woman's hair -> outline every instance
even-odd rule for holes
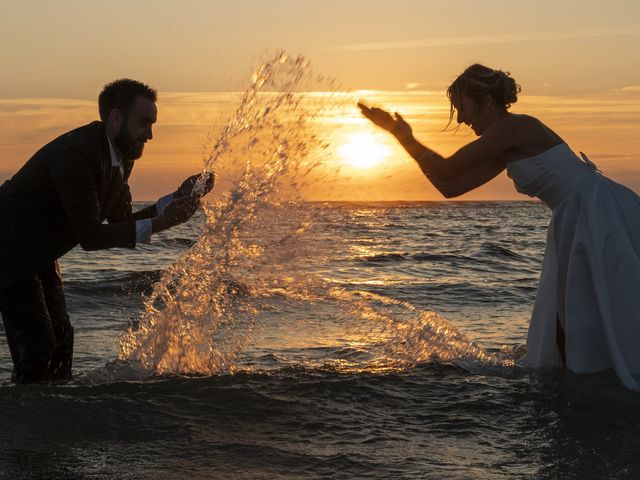
[[[460,96],[464,94],[474,100],[483,108],[487,96],[491,97],[497,106],[506,110],[517,101],[517,95],[521,90],[521,86],[515,82],[508,72],[493,69],[480,64],[473,64],[466,69],[463,73],[458,76],[448,88],[446,93],[450,103],[450,115],[449,124],[453,119],[456,108],[453,103],[459,100]]]

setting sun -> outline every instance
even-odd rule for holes
[[[361,169],[367,169],[376,166],[388,157],[390,152],[389,147],[377,139],[373,134],[367,133],[357,133],[349,135],[346,139],[345,143],[338,147],[338,153],[350,166]]]

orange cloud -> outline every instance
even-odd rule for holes
[[[325,94],[310,95],[308,102],[325,101],[325,108],[310,120],[310,133],[318,137],[317,142],[329,146],[316,149],[309,155],[321,164],[308,179],[303,191],[307,198],[317,200],[437,200],[442,198],[425,179],[415,164],[392,139],[365,121],[355,107],[355,102],[360,99],[401,113],[411,124],[418,139],[446,156],[475,138],[465,126],[456,131],[443,131],[448,122],[449,108],[443,92],[392,92],[362,91],[351,93],[336,93],[328,101]],[[536,116],[565,139],[577,151],[584,151],[608,175],[640,191],[640,138],[637,134],[637,120],[640,116],[640,88],[631,86],[594,95],[572,96],[524,96],[512,110]],[[154,199],[175,188],[183,178],[202,169],[202,163],[217,136],[240,103],[241,94],[236,92],[215,93],[160,93],[158,119],[153,140],[136,166],[131,181],[134,198],[138,200]],[[0,99],[0,159],[0,182],[9,177],[41,146],[62,133],[97,118],[97,107],[94,101],[67,99]],[[370,168],[353,168],[339,152],[349,134],[368,133],[384,144],[385,157],[377,166]],[[460,198],[464,199],[522,199],[506,176],[502,175],[483,187]],[[219,178],[218,194],[228,187],[228,178]],[[242,164],[244,159],[231,156],[227,161]],[[269,142],[268,134],[262,141]]]

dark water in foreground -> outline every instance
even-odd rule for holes
[[[141,298],[167,267],[198,238],[197,222],[157,236],[152,244],[134,251],[72,252],[62,262],[69,308],[76,331],[75,381],[68,385],[14,386],[9,383],[11,366],[4,336],[0,345],[1,478],[284,478],[384,478],[473,479],[640,478],[640,396],[624,389],[608,374],[580,377],[559,372],[531,373],[505,363],[498,365],[477,357],[443,358],[424,355],[435,345],[428,339],[420,355],[394,363],[389,358],[413,339],[410,335],[389,340],[367,325],[345,325],[345,312],[317,301],[294,302],[275,296],[261,299],[255,332],[231,373],[203,376],[147,376],[134,365],[118,363],[118,339],[137,318],[143,307]],[[308,268],[330,285],[339,285],[347,291],[364,291],[413,305],[420,312],[436,311],[486,353],[517,361],[524,340],[541,262],[549,213],[540,203],[345,204],[315,205],[317,259],[309,257]],[[396,350],[386,351],[384,363],[375,345],[391,342]]]

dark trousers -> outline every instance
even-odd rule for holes
[[[62,282],[58,265],[56,260],[47,268],[16,284],[0,290],[0,306],[9,348],[14,365],[13,380],[17,383],[45,382],[70,379],[73,349],[73,330],[67,312]]]

